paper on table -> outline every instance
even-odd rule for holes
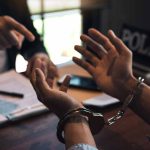
[[[4,100],[0,100],[0,114],[5,115],[3,116],[7,115],[12,111],[13,111],[18,107],[17,104],[12,103],[14,102],[9,102]]]
[[[39,113],[48,111],[48,108],[46,107],[41,103],[42,104],[38,103],[30,106],[28,106],[24,108],[18,109],[12,112],[8,115],[7,116],[8,119],[13,121],[16,120],[20,119],[21,118],[25,118],[25,117],[34,115],[39,114]]]
[[[17,73],[13,70],[10,71],[5,73],[4,73],[0,75],[0,90],[11,92],[14,92],[23,93],[24,97],[22,98],[17,98],[8,96],[0,95],[0,99],[3,100],[4,100],[9,103],[10,106],[11,104],[11,103],[16,105],[16,108],[12,110],[11,108],[9,112],[6,113],[8,114],[7,117],[7,118],[11,119],[12,118],[19,117],[17,116],[21,117],[21,115],[20,111],[22,111],[23,115],[22,113],[23,118],[26,115],[24,114],[29,115],[38,111],[48,110],[47,109],[43,104],[38,101],[36,94],[29,80],[25,77],[24,76]],[[34,107],[36,105],[39,107]],[[2,113],[5,114],[5,112]],[[8,111],[8,109],[6,110]],[[0,120],[1,122],[1,118]],[[16,113],[13,113],[14,112]]]
[[[113,104],[119,103],[119,100],[110,96],[106,94],[100,94],[100,95],[93,97],[84,101],[83,102],[84,105],[87,106],[95,106],[103,108],[104,107],[109,106]]]

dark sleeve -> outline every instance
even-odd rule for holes
[[[25,40],[21,49],[20,51],[19,49],[19,53],[24,56],[25,59],[28,59],[34,55],[35,53],[40,52],[47,53],[39,34],[37,32],[33,25],[33,23],[31,19],[31,17],[27,4],[27,0],[3,0],[5,1],[1,2],[3,6],[3,12],[6,12],[2,14],[10,16],[15,19],[19,22],[21,23],[34,34],[35,38],[35,40],[34,42],[30,42],[25,39]]]

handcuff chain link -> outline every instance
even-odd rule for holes
[[[138,80],[136,87],[127,97],[124,102],[123,105],[116,115],[108,119],[106,123],[108,125],[112,125],[113,124],[123,116],[129,104],[131,103],[135,96],[137,91],[140,86],[144,81],[145,80],[141,77],[139,77]]]

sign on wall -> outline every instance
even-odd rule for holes
[[[134,58],[134,61],[138,62],[146,66],[149,66],[150,68],[150,31],[147,31],[133,26],[127,25],[123,25],[120,33],[120,37],[123,41],[129,48],[131,50],[132,50]]]

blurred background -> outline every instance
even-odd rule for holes
[[[84,27],[84,23],[87,18],[87,12],[89,16],[87,21],[90,22],[90,25],[95,22],[93,19],[91,21],[91,14],[89,14],[88,11],[93,11],[96,9],[95,13],[96,12],[103,7],[98,7],[105,1],[103,0],[27,0],[30,11],[32,15],[32,19],[35,27],[38,32],[41,36],[42,39],[43,37],[44,44],[52,60],[55,64],[59,64],[63,63],[72,59],[72,56],[76,56],[81,57],[78,53],[74,51],[74,45],[79,44],[77,45],[81,45],[80,36],[89,25],[88,25]],[[20,71],[22,66],[20,63],[16,63],[18,72]],[[96,17],[93,12],[94,17],[99,22],[99,17],[96,13]],[[20,55],[17,59],[23,59]],[[82,17],[85,16],[85,19]],[[97,22],[96,25],[97,27]]]
[[[73,55],[80,56],[73,49],[74,45],[77,44],[81,44],[80,39],[80,35],[82,31],[82,17],[80,8],[81,4],[80,0],[28,0],[28,4],[32,15],[32,19],[34,20],[34,25],[38,32],[42,37],[44,41],[45,46],[51,58],[55,64],[59,64],[64,62],[70,60]]]
[[[92,27],[97,29],[106,34],[108,29],[113,29],[115,32],[133,52],[134,56],[133,66],[136,73],[145,76],[150,79],[150,21],[149,17],[150,11],[149,7],[150,5],[150,0],[28,0],[28,3],[34,24],[35,27],[43,39],[46,48],[51,58],[55,64],[60,64],[72,59],[72,56],[76,56],[81,57],[78,53],[74,51],[74,44],[82,44],[79,37],[83,33],[87,33],[88,29]]]

